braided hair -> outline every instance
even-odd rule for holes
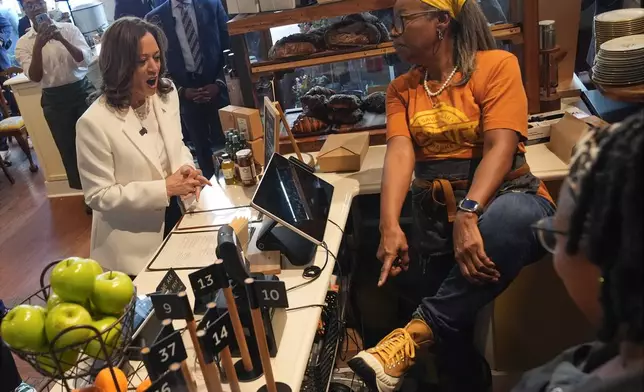
[[[583,249],[590,261],[600,268],[603,278],[600,301],[603,311],[603,324],[599,334],[599,339],[606,342],[624,339],[635,342],[644,342],[644,308],[643,303],[644,255],[642,241],[644,233],[644,110],[617,126],[593,132],[595,150],[587,154],[586,165],[587,172],[578,177],[577,205],[571,216],[569,234],[566,249],[568,254],[578,253],[583,238]],[[573,171],[583,171],[584,158],[576,154],[577,158],[571,167],[571,179],[575,178]]]

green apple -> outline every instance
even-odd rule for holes
[[[51,310],[52,309],[59,304],[65,302],[52,290],[49,297],[47,301],[47,311]]]
[[[47,343],[45,331],[46,317],[46,310],[40,306],[36,306],[23,304],[15,307],[8,312],[2,320],[1,333],[3,340],[10,346],[19,350],[23,350],[36,351]]]
[[[98,275],[104,272],[103,269],[100,264],[96,261],[92,259],[86,258],[88,259],[84,259],[86,263],[90,264],[94,270],[97,276]]]
[[[113,315],[117,316],[122,314],[125,308],[131,300],[134,293],[134,286],[132,281],[128,275],[124,273],[116,271],[110,271],[97,276],[94,283],[94,291],[92,297],[92,302],[101,313],[107,315]]]
[[[46,347],[39,351],[45,353],[36,357],[36,361],[41,368],[43,370],[53,376],[55,376],[60,373],[53,358],[51,353],[47,352],[47,348]],[[68,371],[75,366],[79,356],[79,350],[66,350],[61,354],[57,353],[56,355],[61,365],[63,372],[64,373]]]
[[[93,260],[72,257],[61,261],[53,269],[50,280],[52,289],[65,302],[72,302],[82,304],[92,295],[95,277],[100,274],[100,266]]]
[[[45,323],[45,327],[46,335],[50,342],[62,331],[71,327],[91,324],[92,320],[91,316],[87,310],[81,305],[70,303],[62,303],[53,308],[47,315]],[[82,342],[88,338],[90,333],[90,329],[84,328],[80,328],[66,332],[56,340],[55,345],[58,348],[65,347]]]
[[[109,316],[95,321],[90,324],[100,331],[106,347],[108,357],[111,355],[118,342],[121,326],[117,325],[112,328],[107,332],[105,332],[119,320],[115,317]],[[105,353],[101,350],[101,346],[98,338],[97,338],[89,342],[84,351],[88,356],[100,359],[105,361]]]

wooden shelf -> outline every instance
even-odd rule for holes
[[[251,64],[251,73],[255,75],[259,74],[290,70],[305,67],[351,60],[385,55],[396,52],[391,41],[381,44],[354,49],[338,51],[327,51],[305,56],[300,56],[283,60],[270,61]],[[520,38],[521,34],[521,27],[517,25],[506,24],[490,27],[495,38],[501,40]]]
[[[603,86],[595,82],[595,84],[600,91],[601,91],[603,95],[614,100],[627,102],[638,103],[644,103],[644,84],[634,86],[624,87],[615,87]]]
[[[328,51],[316,53],[312,55],[290,58],[285,61],[273,61],[257,63],[251,65],[251,72],[254,74],[269,73],[279,71],[290,70],[298,68],[344,61],[383,55],[396,52],[391,41],[385,43],[356,49],[337,51]]]
[[[314,21],[326,18],[382,9],[393,7],[395,0],[344,0],[338,2],[322,4],[288,10],[250,14],[243,14],[237,16],[228,22],[228,29],[229,35],[237,35],[255,31],[267,30],[274,27],[300,23]]]
[[[321,149],[329,134],[316,136],[302,137],[295,138],[299,148],[302,153],[307,152],[315,152]],[[373,130],[365,131],[357,130],[354,132],[369,132],[370,138],[370,146],[377,145],[382,145],[386,144],[386,129],[375,129]],[[291,143],[288,138],[280,138],[280,153],[283,154],[292,153],[293,151]]]

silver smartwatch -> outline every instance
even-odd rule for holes
[[[482,206],[477,202],[473,200],[467,198],[463,198],[458,204],[457,208],[462,211],[477,214],[475,215],[480,216],[482,214],[483,210]]]

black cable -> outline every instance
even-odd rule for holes
[[[344,230],[340,225],[333,221],[329,219],[328,218],[328,222],[329,222],[338,228],[341,232],[344,237]]]
[[[312,305],[308,305],[291,308],[287,308],[286,311],[289,312],[287,311],[299,310],[314,307],[321,307],[323,308],[327,305],[325,304],[310,304]]]
[[[322,268],[315,266],[309,266],[304,269],[302,276],[309,279],[309,280],[291,287],[286,290],[288,292],[305,286],[313,282],[319,278],[322,272],[326,267],[328,263],[329,257],[330,252],[325,242],[322,242],[321,246],[326,250],[326,256],[325,261]]]

